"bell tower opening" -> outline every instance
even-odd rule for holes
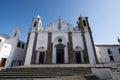
[[[36,20],[33,26],[34,27],[38,26],[37,25],[37,23]]]

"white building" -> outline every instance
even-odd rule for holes
[[[120,45],[116,44],[115,45],[111,44],[112,45],[95,45],[96,52],[98,60],[99,63],[103,63],[112,62],[120,62]]]
[[[6,66],[14,66],[21,65],[24,55],[24,53],[25,43],[19,40],[20,30],[19,28],[16,28],[13,32],[12,36],[9,36],[5,34],[0,34],[0,65],[1,67]]]
[[[26,47],[27,47],[25,52],[24,65],[39,64],[64,64],[81,63],[86,63],[95,64],[96,62],[96,55],[95,51],[94,44],[91,31],[88,20],[88,17],[79,17],[78,20],[78,25],[77,27],[73,27],[72,25],[66,22],[59,18],[55,21],[49,24],[47,27],[43,28],[42,23],[42,21],[40,17],[38,16],[34,18],[33,19],[32,24],[30,30],[28,34],[28,37]]]
[[[0,65],[4,66],[3,65],[5,64],[5,67],[17,66],[23,64],[24,66],[34,64],[81,64],[85,63],[94,64],[98,63],[115,62],[119,62],[120,60],[120,45],[94,45],[91,29],[89,25],[88,18],[89,17],[79,17],[77,22],[77,26],[75,27],[59,18],[55,21],[49,24],[47,27],[43,28],[41,19],[38,15],[37,17],[33,18],[28,35],[26,46],[26,49],[25,47],[25,43],[19,40],[20,30],[18,28],[13,31],[13,33],[12,37],[4,35],[1,35],[0,38],[0,61],[1,61]],[[7,62],[6,60],[7,58]]]

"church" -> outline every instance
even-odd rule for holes
[[[110,65],[114,65],[119,66],[120,60],[120,45],[118,44],[105,44],[95,45],[93,40],[92,33],[91,29],[89,24],[88,17],[80,16],[77,21],[76,19],[77,25],[78,26],[73,26],[69,23],[59,18],[51,23],[45,27],[42,26],[42,20],[40,16],[36,16],[32,21],[30,28],[28,33],[27,42],[21,41],[19,38],[21,30],[21,29],[17,28],[13,31],[12,36],[11,36],[0,34],[0,67],[5,67],[6,71],[8,73],[4,74],[4,70],[5,69],[1,70],[2,75],[6,75],[10,77],[17,77],[13,75],[17,75],[19,77],[28,77],[28,75],[33,77],[42,77],[41,74],[47,75],[49,72],[49,76],[50,78],[50,74],[56,76],[75,75],[77,72],[77,75],[82,73],[83,74],[88,73],[88,72],[102,79],[112,78],[112,66]],[[38,74],[35,73],[39,70]],[[14,73],[9,73],[10,72],[8,71],[12,72]],[[63,73],[61,72],[65,72],[65,74]],[[3,76],[1,77],[5,77],[7,76]]]
[[[92,64],[96,64],[97,63],[97,59],[94,45],[94,41],[93,41],[91,29],[89,25],[88,17],[79,16],[77,23],[77,27],[73,27],[71,24],[64,21],[60,18],[59,18],[55,21],[49,24],[47,27],[43,28],[42,23],[42,19],[38,16],[34,18],[33,18],[32,22],[28,35],[25,52],[24,60],[23,65],[25,66],[33,64],[79,64],[77,63],[81,64],[86,63]]]
[[[42,26],[42,18],[41,20],[40,16],[36,16],[32,21],[29,32],[28,33],[27,42],[25,43],[19,39],[20,33],[21,30],[18,28],[15,29],[11,37],[9,35],[9,38],[4,35],[3,37],[1,34],[0,38],[1,42],[0,43],[0,64],[7,68],[8,67],[19,66],[23,65],[24,66],[32,65],[51,64],[92,64],[103,63],[116,62],[120,62],[120,45],[118,44],[111,44],[107,45],[105,44],[95,45],[93,40],[92,33],[91,29],[89,24],[88,17],[86,17],[80,16],[77,21],[76,19],[77,25],[76,27],[73,26],[69,23],[59,18],[51,23],[45,27]],[[7,48],[2,45],[5,44],[10,44],[5,46],[7,46]],[[4,38],[5,40],[5,41],[3,40]],[[4,55],[8,54],[7,55],[7,56]],[[10,45],[11,47],[8,46]]]

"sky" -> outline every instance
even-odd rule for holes
[[[32,22],[32,18],[36,17],[38,15],[41,17],[42,21],[43,27],[46,27],[46,25],[54,21],[59,17],[63,20],[73,25],[74,27],[78,25],[76,24],[77,20],[80,15],[89,17],[88,18],[89,22],[92,32],[95,45],[96,44],[118,44],[117,39],[119,36],[120,38],[120,0],[0,0],[0,33],[9,34],[7,35],[12,35],[12,31],[17,27],[20,27],[21,29],[21,34],[20,39],[26,42],[28,32]]]

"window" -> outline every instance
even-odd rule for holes
[[[18,35],[16,34],[15,32],[14,36]]]
[[[58,25],[58,29],[61,29],[61,23],[59,21]]]
[[[37,26],[37,22],[35,22],[33,26],[36,27]]]
[[[108,56],[110,57],[110,61],[114,61],[114,60],[113,56]]]
[[[108,54],[112,54],[109,48],[108,50]]]
[[[58,39],[58,42],[62,42],[62,39]]]
[[[1,38],[0,41],[1,42],[2,42]]]
[[[20,49],[21,44],[22,43],[18,42],[17,47],[19,47]]]
[[[120,47],[118,50],[120,54]]]
[[[24,49],[24,45],[25,46],[23,43],[21,48]]]
[[[17,30],[14,35],[14,38],[17,34]]]
[[[86,26],[87,26],[86,23],[85,19],[84,21],[83,19],[83,25]]]

